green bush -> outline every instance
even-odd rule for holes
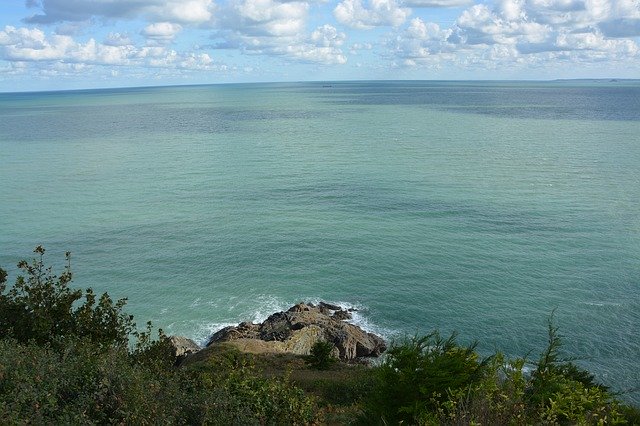
[[[285,380],[263,378],[248,365],[221,372],[214,365],[206,369],[184,368],[156,368],[156,364],[134,360],[123,347],[99,348],[89,340],[66,341],[64,345],[55,349],[31,343],[23,344],[11,339],[2,339],[0,343],[0,410],[3,414],[3,424],[203,424],[226,425],[232,424],[253,425],[310,424],[315,422],[315,401]]]
[[[316,380],[311,384],[304,387],[310,389],[315,393],[321,396],[324,402],[335,405],[344,406],[358,404],[362,402],[374,388],[375,378],[371,375],[371,371],[360,371],[352,370],[349,375],[344,375]]]
[[[524,398],[527,381],[523,369],[525,361],[521,359],[510,361],[506,360],[503,354],[498,353],[486,360],[481,378],[466,388],[451,393],[449,400],[442,403],[434,418],[439,424],[468,425],[521,425],[535,423],[528,421]]]
[[[455,333],[447,339],[442,338],[436,331],[426,336],[413,338],[391,348],[387,353],[385,361],[375,371],[378,380],[375,389],[371,394],[366,405],[366,416],[370,422],[383,422],[389,424],[425,422],[442,408],[442,404],[453,394],[465,389],[481,378],[484,363],[479,361],[478,356],[474,351],[475,345],[464,347],[455,343]]]
[[[227,412],[241,412],[245,409],[248,413],[244,416],[258,424],[270,424],[274,425],[289,424],[311,424],[315,419],[315,407],[313,399],[306,396],[303,391],[284,380],[263,378],[251,370],[244,368],[232,372],[221,385],[221,389],[228,393],[233,404],[233,409]],[[234,421],[235,424],[241,424]]]
[[[560,351],[562,340],[558,332],[558,328],[553,325],[553,315],[548,322],[548,342],[547,347],[536,364],[536,368],[532,373],[528,391],[528,397],[531,410],[535,410],[542,421],[551,423],[572,424],[597,424],[601,422],[611,424],[623,423],[623,417],[619,409],[619,403],[608,393],[608,388],[596,382],[593,375],[574,364],[572,359],[561,358]]]
[[[96,295],[90,288],[84,291],[68,287],[73,277],[70,266],[70,252],[66,254],[67,265],[59,276],[53,274],[51,267],[45,267],[43,261],[45,249],[39,246],[33,251],[39,256],[30,262],[24,261],[19,262],[18,266],[25,275],[18,276],[13,286],[6,292],[6,273],[3,269],[0,275],[0,338],[12,338],[22,342],[34,341],[39,344],[59,345],[61,340],[68,338],[87,338],[99,346],[128,345],[130,335],[135,329],[132,316],[127,315],[122,311],[127,299],[121,299],[115,302],[105,293],[96,301]]]
[[[308,396],[301,390],[286,379],[272,378],[265,378],[254,365],[252,357],[231,346],[222,345],[207,351],[208,357],[189,363],[177,370],[182,382],[181,386],[188,397],[180,405],[191,408],[183,411],[186,424],[217,424],[222,425],[237,424],[241,425],[288,424],[302,425],[314,423],[316,419],[316,406],[314,398]]]
[[[8,339],[0,341],[0,369],[2,373],[0,388],[0,404],[3,414],[14,423],[32,422],[38,424],[122,423],[131,424],[142,424],[146,419],[173,418],[171,396],[179,395],[179,389],[169,380],[131,362],[126,350],[120,347],[102,348],[98,350],[93,342],[86,340],[66,341],[65,345],[54,349],[32,343],[24,344]]]
[[[336,363],[337,359],[333,356],[334,346],[332,343],[323,340],[319,340],[311,347],[310,354],[306,360],[310,367],[319,370],[326,370]]]

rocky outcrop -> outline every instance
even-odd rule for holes
[[[183,359],[189,355],[198,351],[201,349],[199,345],[191,339],[181,336],[170,336],[168,340],[172,353],[176,360],[176,364],[180,363]]]
[[[337,357],[345,361],[363,357],[376,357],[386,350],[386,344],[382,338],[345,321],[352,318],[351,312],[339,306],[321,302],[317,305],[309,303],[298,303],[286,311],[274,313],[259,325],[248,322],[243,322],[236,326],[226,327],[213,334],[209,340],[207,346],[222,342],[231,342],[241,350],[250,351],[252,347],[261,352],[284,352],[304,355],[309,354],[312,346],[319,340],[323,340],[334,343]]]

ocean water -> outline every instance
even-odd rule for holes
[[[128,309],[142,325],[148,320],[170,333],[185,335],[201,341],[221,326],[245,320],[257,321],[300,300],[336,302],[359,308],[356,322],[390,340],[438,329],[445,334],[457,330],[461,342],[479,341],[483,354],[499,349],[510,355],[536,358],[546,343],[546,323],[552,312],[564,338],[566,353],[620,391],[640,384],[640,82],[356,82],[226,85],[0,94],[0,265],[16,275],[15,265],[41,243],[47,249],[46,262],[62,268],[64,251],[71,251],[75,285],[128,298]],[[640,395],[631,392],[624,397],[639,403]]]

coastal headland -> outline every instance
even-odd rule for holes
[[[217,331],[209,338],[205,350],[195,358],[206,357],[207,349],[225,343],[243,352],[258,354],[277,354],[287,353],[297,355],[309,355],[316,342],[327,342],[333,346],[332,355],[339,360],[346,362],[362,361],[367,358],[378,357],[386,350],[387,345],[383,338],[368,332],[355,325],[348,322],[352,317],[353,310],[329,303],[321,302],[317,304],[300,302],[287,310],[274,313],[261,323],[242,322],[235,326],[228,326]],[[171,342],[175,349],[176,356],[186,360],[202,350],[194,341],[183,337],[171,336]]]

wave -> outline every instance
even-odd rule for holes
[[[621,307],[622,305],[621,303],[611,302],[584,302],[582,303],[589,306],[606,307]]]

